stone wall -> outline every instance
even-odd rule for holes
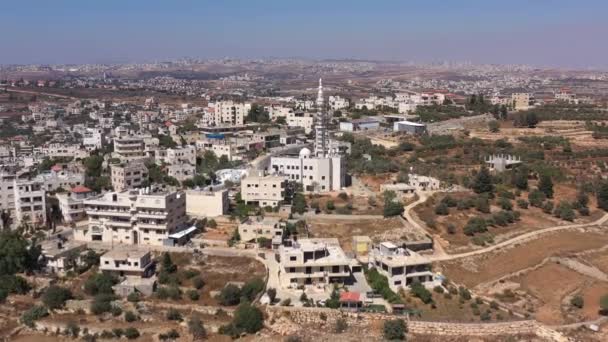
[[[345,319],[349,325],[356,325],[360,327],[367,327],[378,321],[392,320],[401,317],[406,320],[406,316],[399,316],[377,313],[358,313],[322,308],[304,308],[273,306],[267,306],[266,310],[269,316],[268,327],[280,334],[287,335],[295,332],[299,325],[328,326],[333,326],[338,318]],[[414,334],[465,336],[487,336],[529,334],[536,334],[541,326],[535,321],[529,320],[494,323],[457,323],[420,321],[408,320],[409,331]],[[293,322],[291,326],[287,321]]]

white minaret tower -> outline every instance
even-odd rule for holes
[[[322,84],[322,79],[319,79],[318,95],[316,100],[317,112],[315,120],[315,141],[314,154],[318,157],[327,157],[328,153],[327,138],[327,119],[324,107],[323,89]]]

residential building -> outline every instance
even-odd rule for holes
[[[56,191],[60,189],[68,190],[74,187],[85,184],[85,170],[74,165],[55,165],[51,167],[50,171],[40,173],[35,179],[41,183],[46,191]]]
[[[180,162],[182,163],[171,164],[166,167],[166,171],[168,176],[176,179],[181,182],[185,180],[190,179],[194,177],[196,173],[196,167],[190,163]]]
[[[154,274],[153,268],[154,264],[151,255],[150,251],[114,249],[103,254],[100,258],[100,264],[99,268],[102,272],[114,274],[121,277],[129,276],[142,277],[148,277]]]
[[[146,158],[144,141],[143,137],[139,136],[122,136],[114,139],[114,155],[122,161],[125,162],[137,159],[141,159]]]
[[[285,176],[272,175],[266,176],[260,176],[254,175],[241,179],[241,196],[242,200],[249,204],[255,204],[261,207],[272,206],[270,207],[275,207],[285,199],[287,183],[287,180]]]
[[[147,189],[129,190],[122,192],[108,192],[102,195],[88,199],[84,203],[89,222],[87,227],[75,227],[74,232],[75,239],[81,241],[98,241],[115,244],[163,245],[167,243],[172,245],[172,241],[169,236],[184,227],[186,219],[186,197],[184,193],[178,192],[168,192],[161,189]]]
[[[281,285],[285,287],[293,287],[301,285],[305,285],[339,283],[343,283],[351,277],[351,267],[355,265],[355,261],[345,255],[336,238],[325,239],[315,238],[313,239],[301,239],[297,241],[286,241],[283,245],[279,247],[279,258],[280,270],[279,274]]]
[[[378,272],[388,278],[389,287],[396,292],[400,289],[409,287],[414,282],[419,282],[426,286],[435,286],[434,276],[431,270],[431,262],[428,258],[408,249],[399,247],[391,242],[383,242],[378,245],[373,247],[369,255],[369,267],[375,267]]]
[[[95,192],[84,186],[80,185],[71,189],[69,193],[60,193],[56,194],[61,212],[62,213],[64,222],[68,223],[82,220],[86,217],[86,213],[83,201],[95,195]]]
[[[216,217],[228,214],[229,204],[228,189],[222,189],[220,190],[186,190],[186,212],[189,217]]]
[[[522,163],[521,158],[511,155],[500,154],[488,156],[485,160],[486,165],[492,170],[499,172],[503,172],[509,169],[512,169]]]
[[[339,96],[329,96],[328,101],[329,108],[332,110],[339,110],[348,108],[350,104],[349,100],[341,97]]]
[[[302,184],[305,192],[319,192],[340,191],[345,185],[346,173],[346,169],[342,158],[338,155],[326,157],[315,157],[308,148],[303,148],[300,152],[298,157],[292,157],[288,156],[280,157],[271,157],[270,165],[269,169],[272,174],[286,176],[288,180],[297,182]]]
[[[285,227],[285,223],[278,218],[274,217],[250,217],[238,225],[238,230],[241,241],[249,242],[254,241],[254,242],[261,238],[269,240],[273,240],[273,244],[280,245],[283,234],[283,231]]]
[[[245,118],[248,114],[251,108],[251,104],[247,103],[237,103],[233,101],[223,101],[215,103],[214,118],[215,125],[226,124],[239,125],[243,125],[245,121]]]
[[[83,144],[86,150],[90,151],[103,148],[104,141],[103,130],[100,128],[86,128],[86,129],[83,135]]]
[[[376,130],[380,128],[380,123],[377,119],[371,118],[364,118],[362,119],[356,119],[349,122],[340,122],[339,127],[340,131],[350,132],[361,131]]]
[[[61,239],[53,239],[51,240],[44,240],[41,244],[41,253],[43,260],[44,268],[49,272],[61,274],[74,267],[79,264],[80,255],[86,248],[86,244],[82,242],[70,240],[66,241]]]
[[[144,163],[139,159],[124,163],[111,165],[111,180],[114,190],[118,192],[133,188],[137,188],[143,186],[148,179],[148,170]]]
[[[313,130],[314,126],[314,117],[310,113],[300,112],[295,112],[289,114],[286,118],[286,122],[289,127],[300,127],[304,128],[306,134],[310,134]]]
[[[529,93],[515,93],[511,95],[511,98],[514,110],[525,110],[529,109],[530,105],[531,97]]]
[[[405,133],[416,135],[425,134],[427,130],[426,129],[426,124],[425,124],[414,122],[403,120],[405,121],[400,121],[394,122],[393,127],[393,131],[398,132],[407,132]]]
[[[27,224],[36,226],[45,224],[47,219],[46,210],[46,193],[43,187],[43,184],[34,180],[19,180],[15,179],[13,187],[14,191],[14,201],[16,221],[16,225],[19,226],[23,224]]]

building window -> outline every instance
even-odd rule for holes
[[[297,259],[297,257],[295,256],[290,256],[290,261],[296,261]]]

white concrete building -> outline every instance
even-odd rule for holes
[[[167,175],[176,179],[181,182],[185,180],[190,179],[194,177],[196,173],[196,167],[188,163],[183,162],[181,163],[177,163],[166,166]]]
[[[306,134],[310,134],[313,130],[314,126],[314,122],[315,120],[313,115],[309,113],[301,112],[296,113],[292,113],[286,117],[286,122],[289,127],[300,127],[304,128]]]
[[[55,191],[59,189],[67,190],[85,183],[85,172],[75,167],[55,165],[49,171],[38,174],[35,179],[42,184],[46,191]]]
[[[283,176],[272,175],[268,176],[260,176],[254,175],[241,179],[241,196],[242,200],[249,204],[255,204],[261,207],[271,206],[272,207],[276,207],[279,203],[285,199],[285,194],[287,183],[287,178]]]
[[[329,108],[332,110],[339,110],[348,108],[350,105],[350,103],[348,99],[343,98],[339,96],[329,96],[328,101]]]
[[[378,245],[373,247],[368,255],[369,259],[369,267],[375,267],[378,272],[387,277],[389,286],[393,291],[397,292],[401,288],[406,288],[416,281],[426,286],[430,287],[435,285],[434,276],[431,270],[431,263],[429,259],[409,249],[401,248],[390,242],[383,242]]]
[[[65,157],[70,157],[83,159],[89,156],[89,152],[80,148],[80,145],[76,144],[51,143],[42,147],[42,154],[46,157],[52,158]]]
[[[271,159],[269,171],[273,174],[286,176],[288,180],[297,182],[303,185],[304,191],[309,192],[317,192],[340,191],[345,185],[346,169],[341,156],[321,157],[312,156],[312,152],[307,148],[303,148],[300,152],[298,157],[271,157]]]
[[[148,170],[144,163],[139,159],[124,163],[111,165],[111,180],[114,190],[118,192],[133,188],[137,188],[143,186],[148,179]]]
[[[64,222],[68,223],[78,221],[83,219],[86,217],[86,213],[84,205],[84,200],[88,199],[96,194],[90,189],[81,185],[82,186],[77,186],[71,189],[69,193],[60,193],[56,194],[61,212],[62,213]]]
[[[269,240],[276,240],[280,245],[280,240],[282,237],[285,223],[280,221],[280,219],[275,217],[249,217],[248,219],[240,223],[238,227],[238,230],[241,241],[248,242],[254,242],[261,238]]]
[[[27,224],[36,226],[45,224],[47,219],[46,210],[46,193],[43,187],[43,184],[34,180],[19,180],[15,179],[13,187],[14,189],[14,200],[16,224],[18,226],[23,224]]]
[[[188,146],[179,147],[175,148],[168,148],[163,158],[160,160],[168,164],[172,164],[187,163],[192,165],[196,165],[196,147],[188,145]]]
[[[184,193],[176,192],[153,191],[149,189],[141,189],[122,192],[110,192],[84,201],[85,209],[89,219],[88,227],[78,227],[74,229],[74,236],[77,241],[100,241],[113,244],[128,244],[157,245],[172,244],[168,236],[184,227],[186,219],[186,197]]]
[[[103,254],[100,258],[100,264],[99,269],[105,273],[111,273],[121,277],[127,277],[131,276],[138,277],[150,277],[153,273],[153,260],[149,251],[128,250],[114,249]]]
[[[100,128],[86,128],[86,129],[83,135],[83,144],[86,150],[90,151],[103,148],[104,141],[103,130]]]
[[[215,125],[226,124],[239,125],[243,125],[245,121],[245,118],[248,114],[251,108],[251,103],[237,103],[233,101],[222,101],[215,103],[214,114],[214,119]]]
[[[339,245],[338,240],[334,238],[328,239],[316,239],[301,239],[297,241],[288,241],[283,245],[279,247],[280,279],[282,287],[291,287],[302,285],[341,283],[351,277],[351,268],[356,262],[348,257]]]
[[[206,217],[216,217],[224,215],[228,213],[229,203],[228,190],[223,189],[221,190],[210,191],[202,190],[186,190],[186,212],[189,216],[201,218]]]

